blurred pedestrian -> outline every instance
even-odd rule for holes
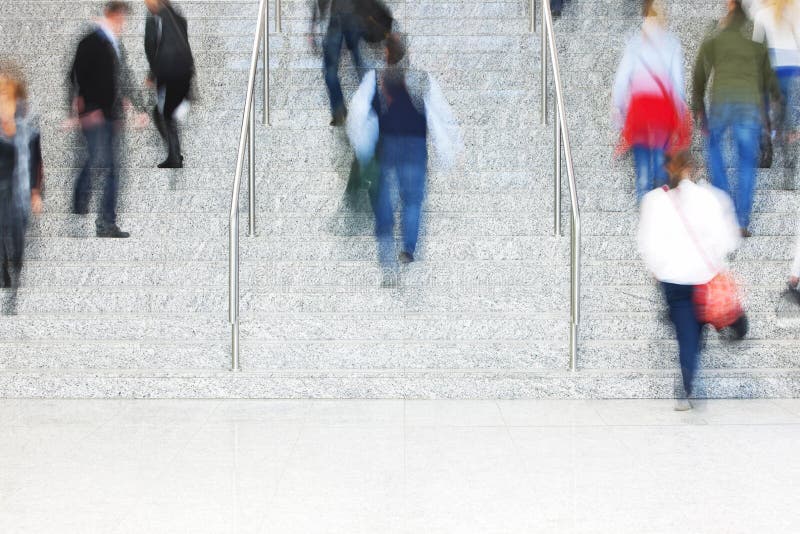
[[[713,185],[731,194],[723,154],[723,142],[728,131],[731,131],[738,159],[735,203],[738,223],[743,237],[750,237],[749,227],[756,180],[756,166],[759,156],[761,134],[765,121],[764,103],[769,96],[776,102],[780,101],[780,89],[765,46],[752,40],[743,33],[748,20],[739,0],[727,0],[728,14],[717,29],[702,44],[694,67],[692,109],[708,137],[708,166]],[[708,82],[713,74],[710,111],[706,113],[704,101]]]
[[[568,0],[550,0],[550,6],[552,15],[555,19],[561,16],[564,4]]]
[[[777,140],[786,161],[785,172],[785,185],[787,189],[794,189],[796,185],[797,158],[800,123],[800,65],[800,45],[797,40],[800,35],[800,11],[795,0],[770,0],[757,13],[754,20],[754,29],[753,40],[768,45],[771,63],[775,71],[780,88],[783,102],[777,123]]]
[[[4,304],[4,312],[12,315],[16,310],[16,299],[23,263],[25,234],[31,213],[38,214],[42,211],[43,166],[41,151],[40,134],[28,112],[26,83],[21,70],[14,64],[3,62],[0,66],[0,268],[2,272],[2,287],[10,288],[11,292]]]
[[[386,37],[385,48],[386,67],[378,79],[372,71],[364,79],[356,94],[352,106],[354,113],[348,120],[347,131],[359,162],[366,163],[376,156],[379,163],[379,179],[372,197],[379,257],[384,273],[384,285],[393,285],[396,275],[397,261],[404,264],[413,262],[419,236],[422,207],[425,194],[428,157],[427,138],[430,131],[433,145],[444,168],[452,166],[462,147],[458,125],[436,81],[426,73],[409,69],[405,45],[398,33]],[[394,229],[394,204],[392,196],[395,185],[402,203],[402,247],[399,256],[395,256]]]
[[[644,1],[642,28],[628,42],[616,74],[612,94],[612,98],[617,125],[621,130],[621,147],[618,151],[632,150],[635,165],[637,198],[640,202],[644,194],[668,181],[664,165],[667,152],[686,148],[690,141],[690,133],[688,109],[685,103],[682,48],[678,39],[666,29],[664,16],[654,0]]]
[[[73,199],[73,213],[86,215],[91,191],[91,173],[94,168],[105,169],[105,182],[101,213],[96,220],[96,233],[98,237],[127,238],[130,234],[120,230],[116,222],[116,211],[118,188],[118,170],[117,165],[118,135],[121,129],[125,108],[131,107],[132,100],[138,109],[144,109],[140,93],[135,89],[126,60],[125,50],[119,40],[130,8],[126,2],[112,0],[105,5],[103,15],[88,34],[84,36],[78,45],[70,73],[70,97],[73,114],[77,116],[87,144],[88,157],[76,181]],[[137,114],[136,124],[141,127],[148,121],[145,113]]]
[[[149,85],[155,85],[157,96],[157,104],[152,112],[153,120],[162,138],[168,144],[168,155],[165,161],[158,164],[158,168],[182,168],[184,159],[181,152],[177,118],[181,110],[187,107],[194,74],[194,61],[188,37],[188,23],[169,0],[144,0],[149,12],[145,27],[145,50],[150,70],[147,81]]]
[[[696,184],[693,180],[694,172],[692,160],[688,152],[682,152],[671,158],[668,167],[670,185],[648,192],[643,198],[637,239],[639,251],[648,269],[660,283],[669,309],[669,317],[674,326],[679,348],[679,357],[682,374],[682,390],[678,391],[677,410],[691,409],[688,398],[693,392],[694,379],[700,356],[703,323],[697,309],[697,293],[725,270],[726,256],[737,248],[739,234],[730,200],[725,194],[706,184]],[[743,337],[746,330],[746,317],[739,313],[732,325],[737,337]]]
[[[339,69],[343,42],[350,51],[353,62],[360,77],[363,69],[363,63],[360,50],[360,41],[377,42],[382,41],[391,30],[393,19],[390,11],[381,0],[315,0],[313,12],[311,34],[316,33],[316,23],[320,24],[329,12],[329,21],[323,44],[324,70],[325,81],[329,95],[332,117],[330,126],[342,126],[347,116],[347,111],[339,77]]]

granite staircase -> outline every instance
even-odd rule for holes
[[[408,38],[412,64],[436,75],[461,122],[467,152],[450,173],[431,169],[418,262],[403,267],[398,288],[382,288],[367,199],[347,202],[343,195],[352,155],[342,130],[331,128],[319,58],[308,45],[309,13],[306,1],[283,0],[283,32],[271,34],[271,127],[257,126],[257,237],[241,236],[242,334],[241,372],[230,372],[230,328],[227,322],[227,216],[257,2],[185,0],[178,4],[187,16],[198,67],[199,96],[184,132],[185,170],[155,170],[164,152],[153,128],[126,131],[119,224],[133,234],[129,240],[96,239],[93,218],[68,213],[80,137],[59,129],[66,110],[65,71],[80,27],[101,8],[99,1],[7,1],[0,8],[0,47],[27,67],[33,101],[42,119],[47,172],[46,212],[31,228],[18,316],[0,318],[0,396],[97,397],[670,397],[676,373],[672,335],[660,316],[660,297],[636,255],[633,239],[636,217],[630,165],[610,159],[613,146],[608,117],[608,88],[627,31],[634,28],[639,18],[613,1],[572,2],[556,25],[584,220],[583,306],[578,373],[568,371],[568,238],[552,236],[552,131],[539,124],[539,36],[528,33],[527,2],[439,1],[389,3]],[[737,255],[736,268],[747,280],[754,338],[735,348],[710,340],[706,358],[707,394],[715,396],[781,396],[797,394],[797,329],[777,321],[774,312],[793,242],[797,196],[777,189],[780,174],[775,169],[761,178],[752,237]],[[717,12],[702,2],[674,2],[672,12],[693,11],[689,19],[675,20],[691,59],[701,29]],[[147,69],[142,48],[144,7],[138,4],[123,40],[140,81]],[[358,81],[345,53],[341,78],[348,97]],[[365,54],[374,64],[380,52],[365,47]],[[243,229],[247,201],[241,198]]]

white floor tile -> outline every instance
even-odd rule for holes
[[[797,401],[708,401],[689,414],[673,413],[670,401],[100,401],[0,401],[0,418],[9,423],[0,429],[0,532],[136,534],[287,534],[536,533],[705,533],[800,533],[800,510],[796,504],[800,488],[800,428]]]
[[[605,425],[604,421],[600,416],[593,403],[583,400],[502,400],[497,402],[505,422],[509,426],[578,426]]]
[[[405,403],[405,423],[407,427],[424,426],[489,427],[504,426],[503,418],[496,401],[492,400],[412,400]]]

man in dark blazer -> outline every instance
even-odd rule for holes
[[[128,69],[124,50],[119,40],[130,8],[125,2],[114,0],[105,4],[103,17],[97,21],[96,26],[79,42],[70,74],[70,97],[73,113],[77,115],[83,133],[86,139],[88,156],[75,185],[73,201],[73,212],[77,214],[88,214],[92,168],[102,168],[106,174],[101,212],[96,221],[97,237],[127,238],[129,234],[120,230],[116,223],[116,210],[118,186],[118,173],[116,147],[125,109],[134,99],[137,109],[143,109],[140,94],[134,87]],[[146,114],[140,113],[137,117],[137,124],[146,122]]]
[[[158,165],[159,168],[182,168],[183,163],[176,115],[178,111],[190,97],[192,82],[195,73],[194,62],[188,38],[188,27],[186,19],[182,16],[169,0],[144,0],[149,13],[145,27],[145,51],[150,69],[147,81],[149,85],[155,85],[157,94],[157,104],[153,112],[153,119],[162,137],[168,144],[168,155],[166,160]]]

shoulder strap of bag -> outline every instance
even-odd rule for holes
[[[665,192],[671,201],[695,247],[703,259],[706,266],[713,275],[717,273],[722,269],[716,268],[709,258],[705,251],[701,245],[678,202],[677,202],[674,195],[670,195],[670,190],[668,186],[664,185],[662,188]]]

